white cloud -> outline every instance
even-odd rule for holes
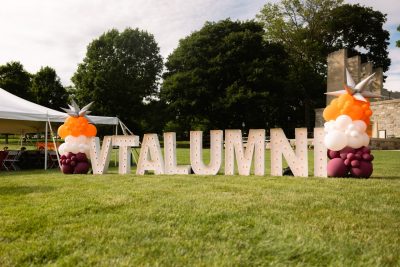
[[[127,27],[138,28],[146,30],[154,35],[161,49],[161,54],[165,57],[169,55],[178,44],[179,39],[200,28],[207,21],[213,21],[227,18],[238,19],[251,19],[261,8],[265,2],[261,0],[252,1],[224,0],[219,1],[209,0],[193,0],[189,1],[181,0],[154,0],[150,1],[142,0],[97,1],[93,0],[88,1],[72,0],[61,1],[45,0],[38,1],[24,0],[17,0],[3,3],[0,12],[0,34],[3,38],[0,43],[0,65],[12,60],[19,61],[31,72],[36,72],[41,66],[46,65],[53,66],[61,77],[64,84],[70,84],[70,78],[75,71],[78,63],[82,61],[88,44],[104,32],[113,28],[121,30]]]
[[[0,65],[12,60],[21,62],[29,72],[36,72],[42,66],[49,66],[54,67],[65,85],[69,85],[71,77],[82,60],[86,52],[87,45],[105,31],[115,28],[122,30],[127,27],[138,28],[146,30],[153,34],[161,49],[161,54],[165,57],[177,47],[179,39],[183,38],[192,32],[201,28],[205,21],[215,21],[229,17],[233,19],[252,19],[268,0],[189,0],[120,0],[116,1],[98,0],[65,0],[61,1],[47,0],[34,1],[30,0],[15,0],[11,1],[3,1],[0,10],[0,34],[2,38],[0,42]],[[359,2],[388,14],[389,22],[385,25],[394,31],[394,24],[400,24],[400,5],[397,0],[365,0],[359,1],[347,0],[351,3]],[[399,54],[391,51],[392,67],[385,87],[391,89],[400,88],[398,81],[400,76],[398,71],[394,71],[396,62],[400,62]]]
[[[395,48],[395,41],[400,39],[400,34],[396,30],[398,25],[400,25],[400,4],[399,0],[346,0],[345,2],[353,4],[357,4],[358,3],[365,6],[371,7],[375,10],[377,10],[387,15],[387,21],[383,27],[391,33],[390,42],[389,57],[391,60],[391,65],[389,70],[384,74],[387,76],[386,81],[384,85],[385,88],[394,91],[400,91],[400,48]]]
[[[346,3],[365,5],[363,6],[371,7],[375,10],[377,10],[383,13],[387,14],[387,18],[388,20],[386,24],[391,25],[396,24],[396,25],[400,24],[400,4],[398,0],[345,0]]]
[[[391,48],[389,51],[389,55],[392,60],[392,62],[389,70],[386,74],[387,76],[386,81],[384,85],[385,88],[390,90],[393,91],[400,91],[400,48]]]

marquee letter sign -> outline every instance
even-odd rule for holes
[[[208,165],[205,165],[203,161],[203,156],[202,131],[190,131],[190,160],[192,168],[195,174],[202,175],[216,175],[221,167],[222,157],[223,135],[223,131],[219,130],[210,130],[210,161]]]
[[[247,143],[246,148],[244,148],[242,140],[242,135],[241,130],[225,130],[225,175],[234,175],[235,157],[236,157],[239,175],[249,175],[253,156],[255,157],[254,168],[255,175],[264,175],[265,171],[265,130],[250,130]]]
[[[164,144],[165,166],[165,174],[189,174],[190,172],[190,168],[192,168],[188,165],[177,166],[176,145],[176,133],[172,132],[167,132],[169,133],[164,133]]]
[[[143,175],[147,171],[154,171],[155,174],[165,174],[165,167],[163,157],[161,151],[160,144],[158,139],[157,134],[145,134],[143,138],[142,146],[140,152],[136,174]]]
[[[299,129],[295,129],[296,147],[296,152],[294,152],[285,135],[282,129],[271,129],[271,176],[282,176],[282,156],[285,158],[291,170],[295,176],[308,177],[308,168],[307,145],[307,128],[301,128]]]
[[[142,143],[136,173],[138,175],[143,175],[148,171],[152,171],[158,175],[162,174],[173,175],[178,174],[183,175],[190,174],[191,170],[197,175],[216,175],[220,170],[223,159],[223,149],[225,149],[225,175],[235,175],[235,164],[238,174],[248,176],[254,167],[254,175],[263,176],[265,172],[266,131],[262,129],[250,129],[247,141],[243,143],[242,130],[225,130],[225,140],[223,130],[210,130],[210,159],[208,164],[204,163],[203,156],[203,133],[199,131],[190,131],[190,165],[177,165],[176,132],[164,132],[164,153],[163,155],[157,134],[145,134]],[[295,129],[295,150],[291,146],[282,129],[271,129],[271,176],[282,176],[283,158],[286,160],[294,176],[308,177],[308,149],[307,128]],[[119,146],[119,174],[127,174],[131,172],[131,148],[139,146],[139,136],[105,136],[101,148],[99,137],[91,137],[90,142],[90,152],[93,174],[102,174],[107,172],[111,156],[112,146]],[[327,177],[327,149],[324,143],[325,133],[323,128],[315,128],[313,141],[314,149],[314,175],[320,177]]]

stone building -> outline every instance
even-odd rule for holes
[[[366,77],[375,72],[375,81],[367,89],[376,94],[384,95],[383,84],[383,73],[382,68],[375,68],[371,62],[361,63],[361,58],[358,56],[348,58],[346,49],[341,49],[328,55],[327,92],[343,90],[343,86],[346,82],[346,76],[345,72],[347,67],[356,84]],[[372,135],[371,146],[375,148],[388,149],[400,149],[400,99],[387,100],[371,99],[371,108],[373,112],[371,119]],[[323,108],[315,110],[315,127],[323,127],[324,121],[322,116]],[[327,106],[331,102],[334,96],[327,96],[326,101]]]

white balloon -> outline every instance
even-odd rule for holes
[[[62,155],[65,153],[65,143],[61,144],[58,148],[59,154]]]
[[[71,152],[75,154],[79,152],[79,145],[75,144],[73,144],[72,146],[71,144],[70,152]]]
[[[365,132],[361,137],[363,140],[362,146],[366,146],[366,147],[368,146],[370,141],[370,138]]]
[[[339,129],[345,130],[352,122],[352,120],[349,116],[345,115],[341,115],[336,118],[335,125],[336,128]]]
[[[354,130],[358,130],[354,124],[352,122],[349,126],[348,124],[346,131],[349,130],[350,131]]]
[[[74,137],[73,142],[74,144],[79,145],[81,142],[79,138],[80,137]]]
[[[352,137],[356,137],[355,138],[360,136],[360,134],[357,130],[353,130],[349,132],[351,133],[347,134]]]
[[[356,129],[360,132],[365,132],[367,128],[367,126],[365,122],[361,120],[356,120],[352,122],[354,123],[353,124],[355,128],[358,128]]]
[[[89,147],[91,144],[91,138],[93,137],[86,137],[86,143]]]
[[[363,146],[364,140],[362,136],[358,136],[354,137],[352,136],[348,136],[347,146],[348,146],[355,149],[359,148]]]
[[[324,123],[324,130],[325,132],[329,132],[335,129],[335,122],[334,120],[330,120],[330,121]]]
[[[80,143],[85,143],[86,141],[86,136],[82,135],[81,135],[77,137],[77,142]]]
[[[71,135],[69,135],[65,137],[65,142],[67,143],[71,142],[71,141],[74,137]]]
[[[325,146],[329,149],[334,151],[338,151],[346,147],[347,143],[347,137],[344,133],[344,132],[336,130],[332,130],[334,131],[330,131],[326,136],[325,134],[324,140]]]

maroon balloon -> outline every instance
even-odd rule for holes
[[[351,167],[359,167],[360,165],[360,161],[358,160],[352,160],[351,163]]]
[[[350,159],[346,159],[345,158],[344,163],[346,166],[350,166],[351,164],[351,160]]]
[[[329,161],[327,165],[327,173],[329,177],[343,177],[347,176],[348,171],[348,167],[344,164],[344,161],[340,158],[334,158]]]
[[[87,174],[88,171],[90,166],[88,162],[78,162],[75,167],[74,174]]]
[[[372,161],[373,157],[371,154],[363,154],[362,157],[363,160],[366,161]]]
[[[72,174],[74,172],[74,168],[72,166],[68,165],[64,165],[66,164],[62,165],[62,172],[65,174]]]
[[[76,159],[78,162],[82,162],[87,161],[87,157],[85,153],[82,153],[80,152],[76,154]]]
[[[373,167],[371,162],[361,161],[360,164],[361,165],[357,168],[351,168],[350,172],[351,172],[352,177],[361,178],[369,178],[371,175],[373,171]]]
[[[328,150],[328,157],[329,159],[338,158],[340,157],[340,155],[339,151]]]
[[[66,155],[62,155],[61,154],[60,159],[66,159],[67,158]]]
[[[343,149],[338,152],[340,152],[340,156],[343,160],[346,159],[347,155],[347,154],[351,153],[355,153],[355,149],[354,149],[350,147],[347,147],[343,148]]]
[[[371,151],[369,147],[366,147],[364,146],[360,148],[363,153],[370,153]]]
[[[67,159],[71,159],[71,157],[75,155],[74,153],[70,152],[68,152],[67,156],[66,154]]]

